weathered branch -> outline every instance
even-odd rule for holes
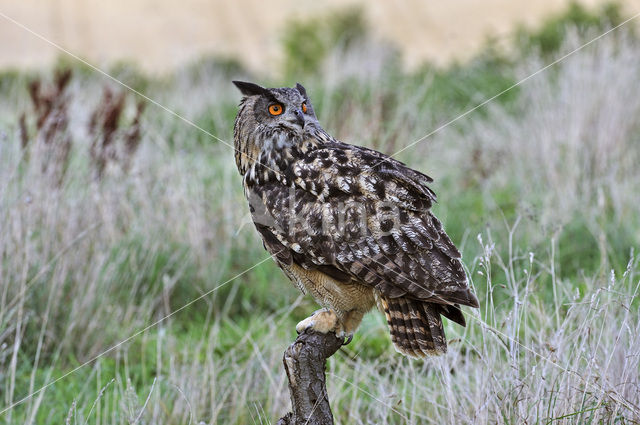
[[[334,333],[323,334],[308,330],[298,336],[295,342],[284,351],[283,362],[288,377],[292,408],[292,412],[288,413],[278,421],[278,425],[324,425],[333,424],[333,418],[328,399],[325,381],[325,369],[326,359],[334,354],[343,345],[343,339],[337,338]]]

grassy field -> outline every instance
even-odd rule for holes
[[[298,25],[283,43],[287,59],[278,81],[248,74],[233,60],[205,59],[162,79],[150,79],[129,65],[115,66],[108,72],[190,121],[202,130],[147,102],[146,109],[138,111],[138,97],[88,68],[70,62],[71,76],[8,71],[0,74],[0,424],[269,424],[289,410],[289,397],[281,361],[282,352],[295,337],[295,324],[317,308],[311,299],[302,297],[270,260],[250,222],[231,148],[209,136],[208,132],[230,143],[239,94],[229,80],[248,79],[272,86],[304,83],[325,129],[344,141],[369,146],[390,154],[408,146],[397,158],[435,178],[433,187],[440,199],[434,210],[459,248],[482,308],[466,311],[468,327],[445,324],[451,348],[446,356],[416,362],[394,352],[381,314],[368,314],[353,341],[328,361],[328,390],[337,424],[563,424],[640,423],[640,253],[640,84],[640,42],[630,29],[617,30],[457,121],[452,120],[623,20],[613,7],[594,15],[576,7],[537,33],[519,32],[513,53],[504,56],[491,46],[471,62],[441,70],[427,65],[411,74],[400,69],[394,47],[371,39],[355,13],[330,26],[320,21]],[[307,39],[317,55],[303,56],[294,39]]]

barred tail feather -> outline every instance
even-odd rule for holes
[[[437,355],[445,353],[447,349],[446,339],[440,314],[442,313],[440,305],[403,297],[397,298],[389,298],[379,295],[377,299],[379,308],[385,314],[390,331],[392,341],[396,350],[405,355],[420,358],[430,355]]]

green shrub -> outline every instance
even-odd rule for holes
[[[356,42],[364,39],[367,34],[366,22],[360,9],[354,8],[306,21],[301,22],[295,21],[289,23],[282,39],[282,46],[284,54],[284,72],[286,76],[317,74],[321,69],[321,64],[331,50],[337,47],[348,48]]]
[[[528,52],[532,50],[548,55],[558,52],[570,29],[576,29],[583,37],[591,32],[600,34],[624,21],[620,3],[607,3],[594,10],[590,10],[579,3],[573,1],[566,11],[549,19],[538,30],[528,30],[524,28],[520,28],[517,34],[517,43],[523,51]]]

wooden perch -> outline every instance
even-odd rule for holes
[[[283,361],[288,379],[292,408],[292,412],[288,413],[278,421],[277,425],[326,425],[334,423],[326,389],[325,376],[325,369],[326,359],[333,355],[342,345],[344,340],[336,337],[335,333],[324,334],[308,330],[298,336],[295,342],[284,351]]]

